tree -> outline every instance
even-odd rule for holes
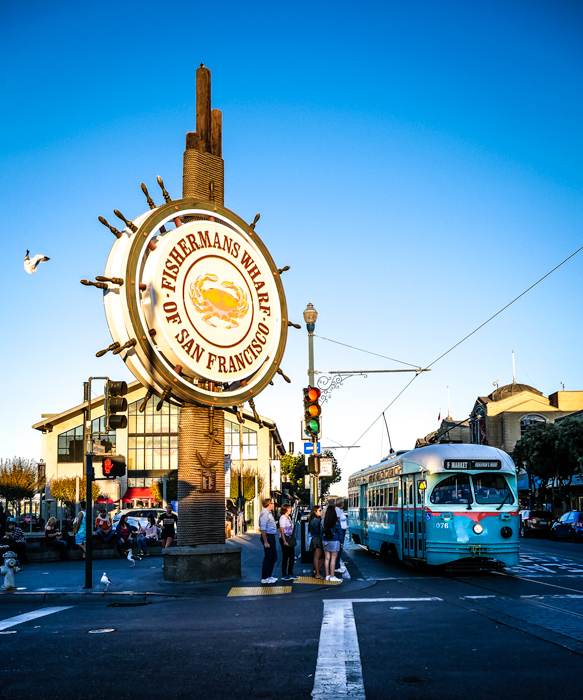
[[[310,490],[305,488],[305,475],[309,473],[307,464],[304,455],[299,454],[295,456],[289,452],[281,459],[281,467],[282,473],[287,475],[289,483],[291,483],[294,494],[299,498],[301,502],[306,504],[310,502]],[[340,469],[337,461],[332,451],[327,450],[323,452],[322,457],[333,459],[333,477],[321,477],[321,489],[320,498],[322,499],[326,497],[330,491],[331,485],[340,481],[341,477]]]
[[[166,487],[167,502],[175,501],[177,500],[178,486],[178,470],[172,470],[167,474]],[[163,477],[159,480],[152,483],[151,488],[152,495],[156,500],[159,503],[163,501]]]
[[[70,508],[74,507],[76,500],[76,477],[61,477],[50,480],[50,487],[52,496],[63,503]],[[86,500],[86,479],[80,478],[80,500]],[[92,482],[92,497],[94,502],[100,496],[100,488],[98,483]]]
[[[20,513],[20,501],[26,498],[31,498],[43,488],[45,484],[44,476],[40,473],[35,461],[15,457],[9,460],[0,460],[0,497],[5,499],[11,502],[17,513]]]
[[[243,496],[247,501],[262,493],[264,486],[264,479],[262,474],[256,468],[244,467],[243,478]],[[237,499],[239,495],[239,467],[231,465],[231,477],[230,498]],[[257,477],[257,495],[255,492],[255,477]]]

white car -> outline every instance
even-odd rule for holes
[[[133,531],[137,531],[141,526],[145,529],[148,524],[148,517],[151,513],[157,521],[158,519],[166,510],[162,508],[134,508],[132,509],[124,509],[115,514],[112,519],[113,527],[115,529],[120,520],[123,515],[128,515],[128,522]],[[160,535],[160,528],[158,528],[159,533]]]

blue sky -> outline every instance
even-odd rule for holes
[[[317,335],[425,366],[582,245],[582,5],[574,2],[423,2],[213,3],[206,28],[201,6],[185,2],[74,3],[4,2],[0,9],[2,103],[0,133],[3,260],[0,357],[2,369],[0,456],[39,457],[41,436],[29,428],[44,413],[59,412],[82,400],[82,381],[92,374],[131,379],[119,357],[95,358],[95,352],[110,343],[100,291],[80,286],[79,279],[102,273],[113,238],[96,220],[118,208],[131,219],[148,208],[139,187],[143,180],[154,194],[159,174],[173,197],[180,196],[184,134],[194,129],[195,69],[202,61],[212,70],[213,106],[224,111],[225,205],[250,221],[260,211],[258,229],[278,264],[292,266],[284,278],[291,318],[299,322],[309,298],[318,310]],[[546,394],[562,388],[581,389],[583,251],[476,335],[418,378],[386,413],[394,448],[403,450],[437,426],[438,412],[446,412],[449,385],[453,418],[466,418],[476,397],[512,380],[512,348],[516,353],[517,380],[534,385]],[[407,374],[351,378],[324,407],[324,443],[352,444],[408,382]],[[256,401],[260,412],[277,420],[285,443],[300,443],[301,389],[307,382],[307,332],[291,329],[283,368],[293,384],[279,380]],[[316,339],[316,368],[321,370],[392,369],[400,365]],[[388,442],[378,421],[343,463],[344,476],[386,455]],[[52,257],[33,277],[24,272],[22,262],[26,249]]]

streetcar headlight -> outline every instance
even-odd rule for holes
[[[476,523],[473,528],[474,533],[476,534],[480,534],[482,533],[484,528],[483,527],[481,524],[477,523]]]

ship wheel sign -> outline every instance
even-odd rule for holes
[[[114,342],[107,350],[100,351],[99,356],[110,350],[121,355],[131,372],[149,389],[148,398],[153,392],[163,400],[219,407],[238,405],[249,401],[254,411],[254,399],[272,380],[277,371],[287,379],[279,367],[286,344],[288,322],[285,297],[280,275],[286,268],[278,270],[266,247],[254,230],[258,217],[249,225],[231,211],[213,202],[185,198],[172,201],[158,178],[166,202],[157,208],[143,185],[151,210],[131,221],[114,212],[127,226],[120,232],[103,219],[99,220],[116,235],[106,266],[105,275],[96,282],[81,281],[104,289],[104,303],[108,325]]]

